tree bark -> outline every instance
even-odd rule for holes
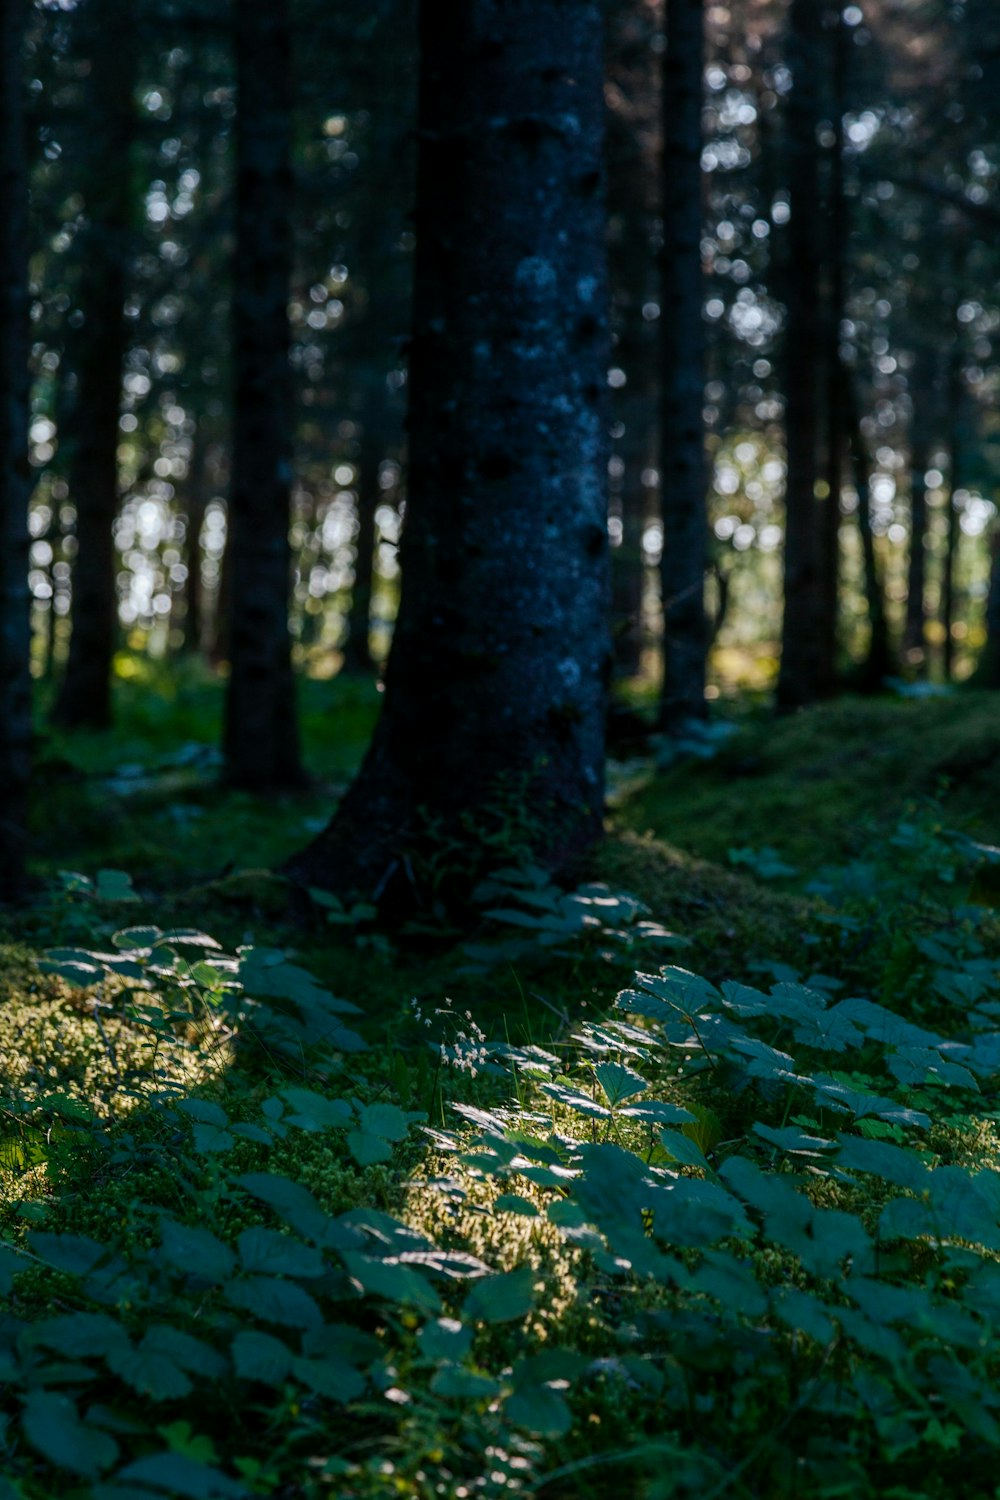
[[[788,55],[794,81],[787,113],[790,208],[787,314],[785,334],[785,419],[787,458],[784,570],[784,610],[777,705],[787,711],[815,701],[822,677],[820,624],[818,606],[820,583],[819,513],[815,496],[819,426],[818,373],[822,356],[819,313],[821,297],[819,232],[821,204],[817,137],[821,108],[822,7],[813,0],[792,0],[789,15]]]
[[[926,647],[925,634],[926,616],[925,595],[926,573],[927,497],[926,475],[930,460],[930,414],[926,408],[926,389],[920,382],[919,360],[923,357],[918,354],[918,365],[914,386],[910,456],[911,483],[910,488],[910,531],[906,609],[903,644],[907,664],[921,677],[926,671]]]
[[[363,410],[357,486],[357,533],[355,541],[354,574],[344,650],[344,672],[360,676],[370,676],[375,670],[370,647],[371,612],[376,550],[376,513],[381,495],[380,470],[385,448],[385,376],[379,367],[369,375],[370,388],[367,393]]]
[[[76,398],[70,422],[71,457],[68,477],[71,501],[76,511],[69,654],[52,716],[63,728],[107,728],[111,722],[111,673],[118,628],[116,570],[112,531],[119,504],[117,458],[123,365],[128,342],[124,312],[131,212],[129,159],[134,135],[134,27],[131,19],[111,0],[88,0],[79,20],[90,63],[89,120],[79,179],[85,199],[86,223],[80,234],[81,268],[77,310],[83,319],[67,340],[67,356],[76,380]]]
[[[952,681],[954,656],[955,575],[959,535],[959,518],[956,503],[956,492],[960,485],[962,460],[960,427],[963,389],[961,351],[956,338],[956,345],[951,357],[948,376],[949,482],[946,540],[941,595],[942,657],[944,681]]]
[[[824,363],[826,383],[826,495],[820,507],[821,584],[819,598],[819,672],[816,690],[821,697],[833,696],[837,688],[841,497],[846,425],[840,352],[840,329],[845,310],[849,221],[844,178],[844,116],[847,109],[848,62],[850,53],[850,32],[845,22],[840,0],[828,15],[832,23],[832,141],[829,151],[829,178],[827,212],[827,278],[823,335],[825,346]]]
[[[474,865],[490,853],[509,863],[512,831],[552,868],[561,868],[601,833],[605,696],[609,671],[605,402],[607,342],[603,165],[603,6],[596,0],[424,0],[420,23],[421,60],[414,331],[409,385],[410,477],[402,553],[402,592],[380,721],[361,771],[327,830],[288,865],[294,878],[330,889],[408,898],[421,882],[421,853],[452,847],[453,875],[465,894]]]
[[[291,126],[292,96],[291,43],[288,0],[240,0],[235,12],[238,101],[236,189],[236,247],[233,290],[234,414],[232,473],[227,544],[231,564],[230,665],[224,737],[226,776],[230,784],[258,791],[300,785],[302,778],[288,617],[291,568],[289,536],[293,454],[293,378],[289,360],[290,332],[287,310],[293,268]]]
[[[849,371],[841,365],[842,407],[848,418],[852,463],[858,499],[857,518],[862,547],[866,600],[868,608],[870,632],[869,648],[861,669],[860,684],[862,691],[873,693],[881,689],[893,666],[886,608],[884,583],[877,553],[871,519],[871,462],[865,443]]]
[[[663,295],[661,315],[663,378],[661,421],[661,491],[664,541],[661,580],[664,624],[664,676],[660,707],[661,726],[668,731],[705,716],[705,678],[708,636],[705,608],[705,576],[707,561],[706,467],[703,420],[706,344],[703,313],[702,234],[702,123],[705,14],[703,0],[671,0],[667,12],[667,41],[663,76],[664,130],[663,171],[664,207]]]
[[[27,516],[30,487],[28,456],[29,383],[28,184],[23,112],[22,45],[26,14],[25,0],[0,0],[0,233],[0,852],[0,900],[17,898],[23,887],[27,837],[27,800],[32,740]]]

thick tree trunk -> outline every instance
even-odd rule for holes
[[[0,215],[0,900],[11,900],[22,892],[26,847],[27,800],[32,738],[29,622],[27,513],[30,490],[28,455],[29,376],[28,369],[29,322],[28,265],[28,183],[23,120],[22,40],[26,14],[25,0],[0,0]]]
[[[371,388],[367,394],[363,411],[357,485],[357,534],[355,540],[354,574],[344,650],[344,672],[365,677],[375,671],[370,646],[371,611],[373,591],[376,548],[376,513],[381,496],[380,472],[385,446],[385,378],[380,368],[370,375]]]
[[[402,593],[381,718],[364,765],[328,829],[288,866],[293,877],[331,889],[387,893],[392,881],[420,885],[420,849],[453,847],[454,876],[467,894],[469,874],[496,838],[507,861],[513,826],[551,868],[562,867],[601,833],[604,712],[609,669],[605,406],[607,355],[603,190],[603,6],[596,0],[423,0],[414,318],[410,382],[410,481],[402,553]]]
[[[111,672],[118,627],[115,553],[112,532],[119,505],[117,459],[123,364],[128,342],[124,312],[131,213],[129,158],[135,129],[133,20],[111,0],[89,0],[81,19],[90,60],[89,116],[80,179],[85,201],[86,223],[80,234],[81,266],[78,309],[83,321],[71,336],[67,353],[77,384],[70,430],[72,449],[69,474],[70,499],[76,511],[69,654],[53,717],[65,728],[106,728],[111,722]]]
[[[223,746],[229,783],[257,791],[299,785],[302,779],[288,615],[291,568],[289,536],[293,454],[293,381],[289,358],[290,333],[287,310],[293,264],[291,129],[292,92],[291,39],[287,0],[240,0],[235,12],[238,97],[235,261],[232,324],[235,373],[233,451],[227,546],[231,568],[230,667]]]
[[[661,491],[664,541],[661,571],[664,626],[664,677],[660,708],[661,726],[668,730],[705,715],[705,677],[708,634],[705,607],[705,576],[707,561],[706,468],[703,419],[705,370],[702,257],[702,123],[705,14],[703,0],[671,0],[667,12],[667,43],[664,65],[664,150],[663,154],[664,222],[662,329]]]
[[[904,650],[907,665],[921,676],[926,670],[926,647],[925,634],[926,616],[925,595],[926,571],[927,499],[926,475],[930,460],[929,414],[925,407],[926,396],[920,384],[915,382],[910,449],[910,529],[906,610],[904,632]]]
[[[816,699],[822,679],[821,630],[818,605],[821,585],[818,506],[815,497],[819,426],[818,373],[822,356],[820,332],[820,195],[817,135],[821,111],[822,7],[814,0],[792,0],[789,16],[788,54],[794,81],[787,113],[790,210],[787,312],[785,335],[785,421],[787,454],[784,601],[780,673],[777,690],[778,707],[789,711]]]
[[[1000,532],[994,532],[991,541],[991,569],[984,621],[986,640],[976,669],[974,681],[977,686],[994,690],[1000,687]]]

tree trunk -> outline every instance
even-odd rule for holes
[[[344,672],[360,676],[370,676],[375,670],[370,647],[371,610],[374,581],[376,545],[376,513],[381,495],[380,470],[385,448],[385,377],[379,367],[369,378],[371,387],[367,394],[363,411],[357,486],[357,535],[355,541],[354,574],[344,650]]]
[[[80,175],[87,217],[79,238],[81,262],[78,309],[83,321],[71,333],[66,354],[76,379],[76,397],[71,421],[70,498],[76,513],[69,653],[53,716],[64,728],[105,728],[111,724],[111,672],[118,627],[115,553],[112,532],[119,505],[117,457],[123,364],[128,342],[124,312],[131,209],[129,160],[134,134],[134,22],[111,0],[88,0],[80,22],[90,60],[89,117]]]
[[[868,608],[870,631],[869,649],[860,674],[861,691],[873,693],[881,690],[893,667],[885,602],[885,592],[871,521],[871,461],[865,444],[849,371],[841,366],[841,375],[843,392],[842,407],[848,417],[853,471],[858,499],[857,518],[862,547],[866,600]]]
[[[788,51],[794,83],[787,111],[790,208],[787,314],[785,334],[785,419],[787,458],[784,570],[784,612],[777,702],[779,709],[792,710],[815,701],[822,676],[819,609],[820,583],[819,515],[815,495],[819,426],[818,375],[822,353],[820,334],[820,197],[817,134],[821,110],[822,7],[814,0],[791,0]]]
[[[424,0],[420,22],[421,62],[414,331],[410,377],[410,480],[402,552],[402,592],[381,717],[361,771],[327,830],[288,866],[295,878],[330,889],[389,893],[395,872],[401,901],[420,885],[420,850],[453,848],[453,875],[464,891],[478,859],[511,859],[511,839],[559,869],[601,833],[604,712],[609,671],[605,405],[607,350],[603,152],[603,6],[595,0],[513,0]]]
[[[206,435],[198,429],[193,437],[193,449],[187,483],[186,530],[184,555],[187,573],[183,591],[184,609],[180,623],[185,654],[199,653],[205,649],[205,618],[201,539],[210,492],[209,481],[209,447]]]
[[[236,191],[236,247],[233,290],[234,412],[232,473],[227,544],[231,568],[230,665],[224,738],[226,776],[230,784],[258,791],[298,785],[302,780],[288,616],[291,567],[289,538],[293,451],[293,379],[289,359],[290,333],[287,310],[293,264],[291,131],[292,81],[288,0],[240,0],[235,12],[238,97]]]
[[[927,510],[926,474],[930,460],[929,412],[925,409],[926,395],[917,378],[914,390],[910,452],[911,483],[910,492],[910,533],[904,647],[906,662],[921,677],[926,670],[925,607]]]
[[[851,33],[843,18],[841,0],[829,16],[833,23],[832,143],[829,150],[830,163],[827,214],[827,280],[824,324],[826,396],[826,495],[820,508],[821,586],[819,596],[819,672],[816,690],[821,697],[831,697],[837,690],[841,496],[846,426],[840,353],[840,329],[845,307],[849,222],[844,180],[844,117],[847,107],[848,64]]]
[[[22,892],[26,849],[27,800],[32,740],[27,516],[30,487],[28,459],[29,378],[28,185],[23,113],[22,44],[26,13],[25,0],[0,0],[0,223],[0,852],[0,900],[11,900]]]
[[[961,351],[956,341],[949,368],[948,386],[949,458],[949,485],[946,540],[941,595],[942,656],[944,680],[949,683],[953,677],[955,594],[955,573],[959,536],[959,519],[955,495],[960,485],[962,455],[960,429],[962,410],[962,368]]]
[[[1000,531],[994,531],[991,540],[991,568],[984,623],[986,639],[976,670],[974,679],[976,686],[994,690],[1000,687]]]
[[[633,398],[618,407],[625,430],[619,446],[619,455],[624,466],[621,477],[619,497],[621,538],[611,557],[612,593],[611,615],[616,675],[625,679],[637,676],[642,667],[643,615],[646,569],[644,554],[644,538],[648,508],[648,492],[644,476],[651,463],[655,449],[655,434],[650,431],[650,402],[648,393],[634,393]]]
[[[663,209],[664,224],[662,332],[661,488],[664,541],[661,571],[664,626],[664,675],[660,709],[661,726],[668,731],[705,716],[705,677],[708,636],[705,608],[705,577],[707,558],[706,468],[703,421],[705,366],[702,257],[702,117],[705,14],[703,0],[671,0],[667,13],[667,38],[663,83],[664,94]]]

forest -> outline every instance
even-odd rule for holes
[[[0,1500],[775,1500],[997,1500],[1000,1495],[1000,273],[1000,4],[987,0],[0,0]]]

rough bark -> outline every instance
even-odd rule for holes
[[[705,608],[705,576],[707,560],[706,466],[703,423],[705,360],[701,247],[702,227],[702,123],[705,14],[703,0],[673,0],[668,7],[663,86],[664,116],[663,186],[664,242],[662,316],[661,492],[664,541],[661,580],[664,626],[664,676],[660,707],[661,726],[668,731],[705,714],[705,677],[708,636]]]
[[[81,266],[77,309],[83,320],[68,339],[67,356],[76,380],[76,396],[70,423],[71,454],[68,481],[76,517],[71,606],[71,637],[65,672],[53,712],[55,720],[65,728],[105,728],[111,723],[111,670],[117,635],[116,567],[112,531],[119,504],[117,458],[123,363],[128,342],[124,312],[131,218],[129,158],[134,134],[134,28],[131,18],[112,0],[88,0],[80,25],[90,60],[88,129],[80,153],[80,179],[87,217],[79,239]]]
[[[28,459],[29,376],[28,371],[28,184],[23,121],[22,42],[26,13],[25,0],[0,0],[0,227],[0,900],[18,897],[23,884],[26,847],[27,797],[31,758],[31,705],[27,514],[30,486]]]
[[[465,887],[489,837],[507,838],[511,813],[539,856],[558,869],[596,838],[601,830],[605,693],[609,669],[605,414],[607,352],[603,190],[603,6],[592,0],[424,0],[420,25],[421,60],[414,317],[409,388],[410,471],[399,612],[379,724],[362,769],[327,830],[288,866],[293,877],[331,889],[385,893],[421,884],[419,851],[452,840],[454,873]]]
[[[787,460],[784,568],[784,609],[777,705],[786,711],[811,703],[817,697],[822,677],[820,624],[818,613],[820,586],[819,514],[815,496],[819,427],[819,371],[822,354],[819,313],[821,256],[819,240],[821,204],[817,134],[821,112],[820,61],[822,53],[822,7],[813,0],[793,0],[789,12],[788,56],[794,78],[787,114],[790,217],[784,362]]]
[[[230,784],[259,791],[298,785],[302,780],[288,616],[291,569],[289,534],[293,455],[293,378],[289,360],[290,331],[287,314],[293,264],[291,131],[292,91],[291,46],[288,0],[241,0],[235,11],[238,102],[236,185],[236,240],[232,322],[235,408],[227,548],[231,570],[230,665],[224,737],[225,773]]]

